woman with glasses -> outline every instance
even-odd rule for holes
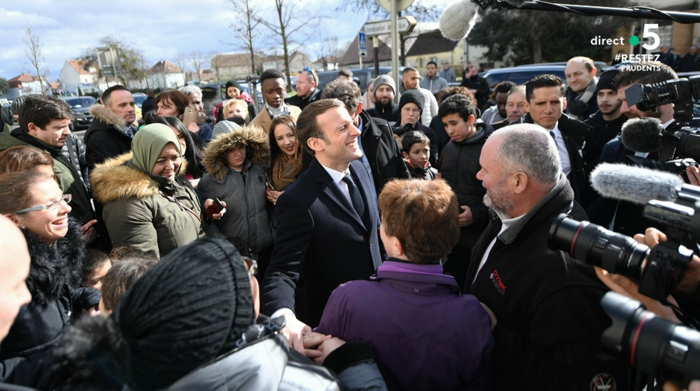
[[[93,194],[96,200],[103,204],[103,216],[113,247],[130,246],[138,250],[160,257],[178,247],[188,243],[203,235],[200,203],[194,190],[189,183],[181,174],[183,162],[181,145],[171,127],[155,123],[141,127],[132,141],[132,152],[115,158],[97,166],[92,173]]]
[[[23,171],[0,174],[0,212],[14,222],[24,233],[31,258],[31,265],[27,285],[32,297],[31,303],[21,309],[8,335],[0,345],[0,366],[3,370],[1,381],[28,386],[33,385],[52,346],[69,321],[70,317],[98,304],[100,295],[96,291],[80,287],[85,257],[85,244],[81,236],[80,226],[69,219],[71,195],[63,193],[53,177],[37,171]]]

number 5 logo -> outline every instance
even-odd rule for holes
[[[648,38],[652,38],[652,43],[646,43],[641,46],[647,50],[652,50],[657,49],[660,45],[660,37],[657,32],[650,30],[658,30],[658,24],[644,24],[643,33],[643,37],[644,39]]]

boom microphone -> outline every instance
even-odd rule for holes
[[[476,23],[478,17],[479,17],[477,5],[468,0],[463,0],[454,3],[446,8],[440,18],[439,23],[439,28],[444,38],[454,41],[459,41],[466,38]]]
[[[685,185],[681,177],[670,173],[650,169],[619,164],[601,163],[591,172],[591,183],[593,188],[604,197],[627,201],[638,204],[645,204],[651,200],[674,201],[678,196],[678,187],[698,189],[694,186]]]
[[[626,148],[635,152],[641,152],[645,153],[657,151],[661,144],[663,128],[660,121],[655,118],[635,118],[627,121],[622,125],[621,138],[622,143]]]

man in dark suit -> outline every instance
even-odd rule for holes
[[[582,152],[591,130],[586,124],[562,113],[566,107],[566,100],[564,96],[564,86],[562,80],[555,75],[546,74],[535,77],[526,83],[526,96],[529,106],[529,113],[524,121],[537,124],[546,129],[554,140],[559,153],[561,168],[572,186],[577,201],[584,204],[589,195],[590,189],[583,159]]]
[[[379,216],[371,178],[359,160],[362,156],[359,140],[360,133],[343,103],[335,99],[322,99],[307,106],[298,119],[297,127],[299,142],[315,156],[307,170],[280,196],[275,209],[275,240],[272,258],[263,283],[263,312],[274,317],[282,315],[288,320],[284,333],[294,348],[303,352],[301,336],[311,330],[308,325],[317,325],[327,300],[333,290],[340,284],[350,280],[367,279],[382,262],[378,236]]]

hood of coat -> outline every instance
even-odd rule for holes
[[[229,171],[226,158],[226,153],[232,149],[242,146],[246,146],[246,161],[266,166],[269,164],[269,153],[268,136],[266,132],[256,127],[248,126],[225,133],[218,136],[210,142],[204,152],[203,164],[208,173],[213,176],[219,181],[223,181]]]
[[[123,119],[118,115],[105,106],[101,104],[96,104],[90,107],[90,112],[95,118],[95,119],[107,124],[115,126],[120,129],[124,129],[126,126]]]

